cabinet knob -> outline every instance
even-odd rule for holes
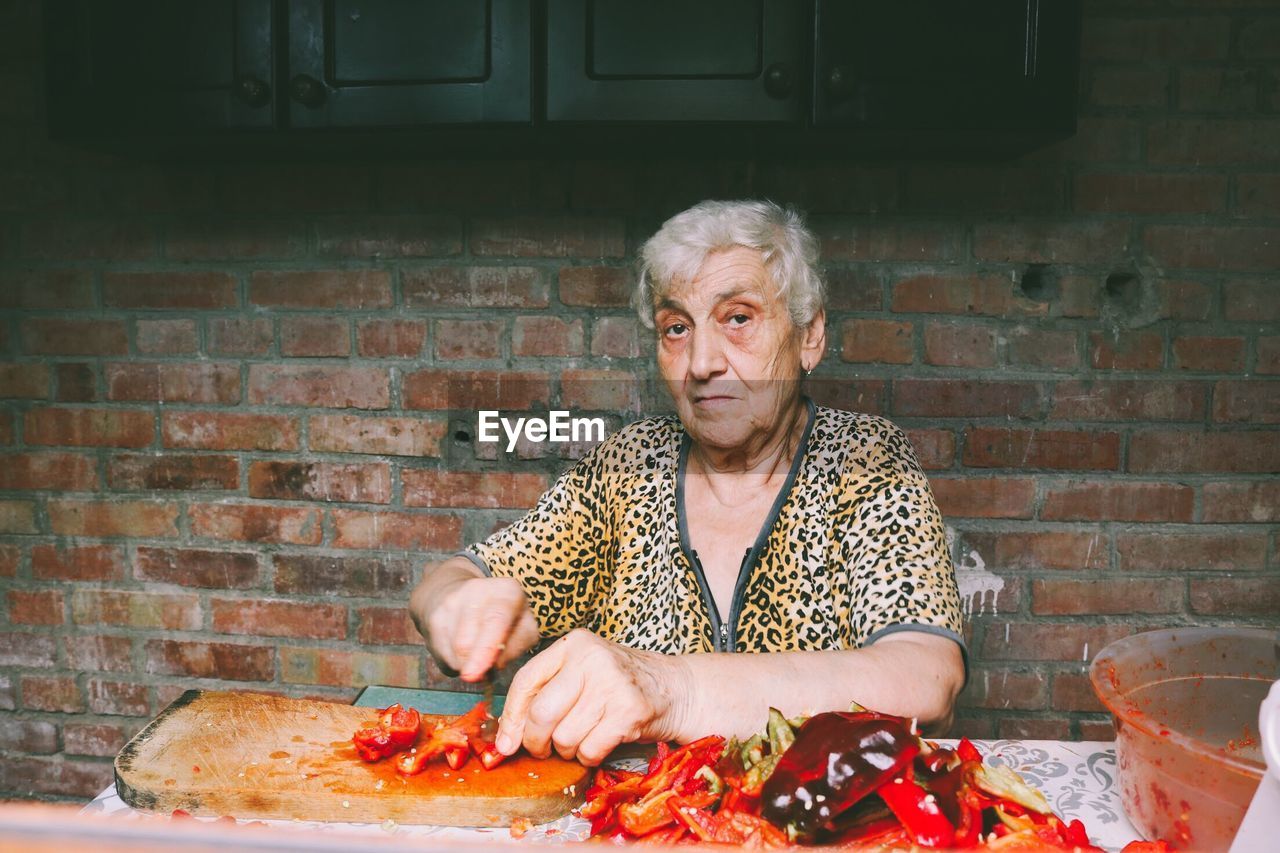
[[[791,94],[793,82],[791,68],[786,63],[773,63],[764,70],[763,82],[766,93],[772,97],[781,99]]]
[[[236,79],[233,90],[236,97],[245,104],[257,108],[267,105],[271,98],[271,90],[269,85],[261,79],[250,75],[245,75]]]
[[[300,74],[293,77],[290,83],[290,92],[293,99],[307,107],[316,108],[322,105],[327,97],[326,89],[320,81],[308,75]]]
[[[834,100],[842,100],[850,97],[855,94],[857,88],[855,76],[850,69],[840,66],[832,66],[828,72],[826,79],[826,86],[827,94]]]

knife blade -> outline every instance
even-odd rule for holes
[[[492,665],[485,673],[483,699],[487,708],[487,713],[481,729],[482,734],[486,739],[491,741],[496,731],[496,715],[493,709],[493,704],[497,667]]]

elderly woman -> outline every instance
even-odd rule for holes
[[[822,282],[815,268],[818,245],[797,214],[770,202],[704,202],[669,219],[644,247],[635,303],[644,324],[656,331],[658,367],[679,416],[644,419],[616,432],[567,471],[522,519],[429,570],[411,597],[411,613],[437,660],[473,682],[531,648],[541,638],[560,637],[515,674],[499,727],[497,748],[598,762],[620,743],[641,740],[685,741],[710,733],[745,735],[758,730],[771,705],[788,715],[847,707],[852,701],[945,729],[965,676],[959,600],[939,512],[905,435],[885,419],[817,406],[801,393],[802,379],[822,360],[826,340]]]

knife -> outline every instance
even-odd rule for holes
[[[496,732],[496,716],[493,710],[493,704],[497,667],[492,665],[486,672],[484,678],[484,685],[483,700],[486,704],[488,711],[481,729],[482,737],[491,742]]]

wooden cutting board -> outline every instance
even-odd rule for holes
[[[115,760],[116,788],[123,801],[135,808],[166,813],[181,808],[195,815],[379,823],[386,821],[464,826],[506,826],[517,817],[540,823],[556,819],[582,803],[593,770],[560,758],[537,759],[521,754],[486,772],[474,757],[460,771],[451,771],[443,760],[433,761],[423,773],[407,778],[396,773],[392,758],[371,764],[359,759],[350,739],[356,729],[376,724],[376,709],[255,694],[192,690],[181,696],[127,744]],[[423,714],[424,727],[444,718]]]

